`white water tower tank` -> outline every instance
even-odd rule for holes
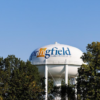
[[[55,79],[55,83],[54,84],[58,86],[61,85],[62,78],[64,78],[66,73],[65,72],[65,65],[68,65],[68,69],[67,73],[69,78],[71,78],[76,77],[78,72],[77,72],[79,67],[83,64],[83,62],[81,58],[80,58],[83,54],[84,53],[80,50],[78,48],[67,45],[57,43],[56,41],[55,44],[53,44],[41,47],[37,49],[32,52],[29,59],[34,66],[35,64],[38,68],[38,70],[40,74],[40,76],[43,76],[41,77],[45,76],[45,65],[47,65],[48,69],[48,77],[52,77],[51,76]]]

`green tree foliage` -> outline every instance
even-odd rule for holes
[[[88,51],[81,57],[85,64],[82,65],[78,70],[79,76],[78,74],[77,82],[77,86],[78,100],[100,100],[100,70],[99,72],[100,68],[100,42],[92,42],[90,45],[89,43],[86,49]]]
[[[41,84],[39,75],[37,67],[31,64],[29,61],[25,62],[17,58],[13,55],[11,55],[4,59],[2,58],[0,58],[0,100],[37,100],[37,99],[41,94],[43,90]]]
[[[48,93],[52,93],[51,92],[53,88],[53,80],[52,79],[48,79]]]
[[[59,97],[60,95],[61,99],[62,100],[66,100],[66,97],[68,97],[68,100],[76,100],[75,95],[75,87],[73,85],[69,85],[63,84],[60,86],[54,86],[51,92],[55,97],[58,96]]]

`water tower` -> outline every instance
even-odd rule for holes
[[[45,90],[46,94],[45,96],[45,100],[47,100],[47,88],[48,77],[51,77],[51,75],[54,79],[55,80],[54,85],[58,86],[61,85],[62,78],[65,78],[65,84],[68,84],[68,78],[73,78],[77,77],[77,71],[79,67],[83,64],[83,61],[79,58],[82,56],[83,52],[80,50],[78,48],[67,45],[57,43],[56,41],[55,44],[51,44],[51,45],[44,46],[33,51],[30,56],[29,60],[30,60],[32,64],[37,66],[41,76],[44,77],[45,77]]]

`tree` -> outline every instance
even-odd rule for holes
[[[65,100],[67,96],[68,98],[68,100],[76,100],[75,95],[75,87],[72,85],[68,85],[64,84],[60,86],[54,86],[52,92],[51,90],[52,95],[53,93],[56,98],[56,96],[59,97],[60,95],[61,99],[61,100]]]
[[[39,95],[41,95],[41,94],[44,90],[43,91],[42,85],[40,81],[40,78],[37,67],[31,64],[29,61],[25,62],[17,58],[13,55],[9,55],[6,59],[0,58],[0,99],[7,100],[38,100]]]
[[[88,52],[84,53],[85,54],[81,57],[85,64],[82,65],[78,70],[77,86],[78,98],[78,100],[100,100],[100,42],[93,42],[90,44],[88,44],[86,49],[87,51]]]

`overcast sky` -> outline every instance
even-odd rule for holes
[[[54,44],[54,42],[58,42],[59,43],[73,46],[78,48],[84,52],[86,52],[86,45],[94,41],[96,42],[99,41],[100,43],[100,0],[0,0],[0,56],[4,57],[4,58],[8,56],[9,55],[13,54],[17,57],[20,58],[25,61],[28,59],[32,51],[37,48],[43,46],[51,44]]]

